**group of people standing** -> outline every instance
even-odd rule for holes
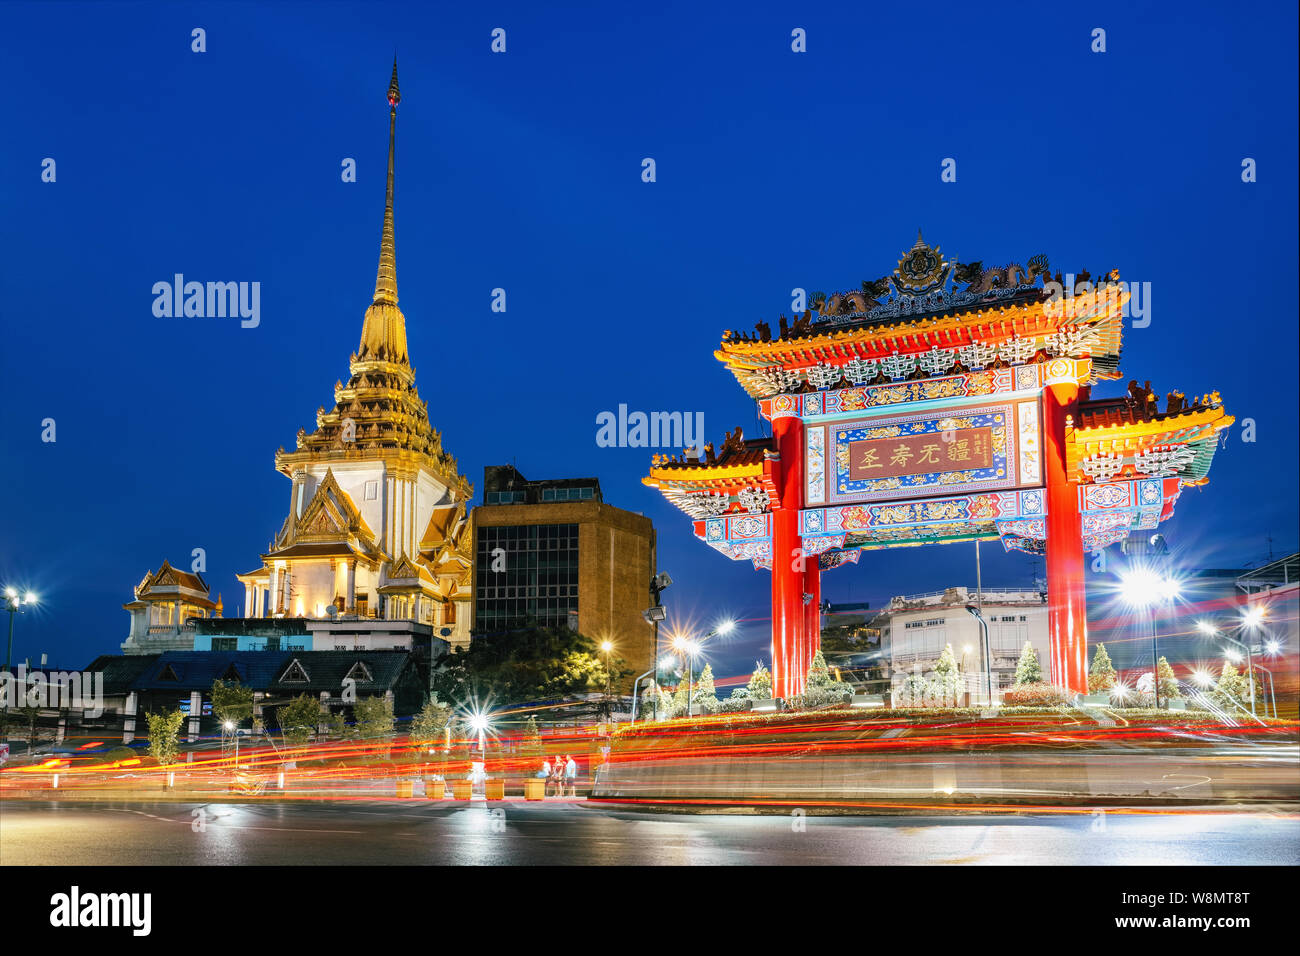
[[[555,795],[562,797],[567,795],[576,797],[576,783],[578,768],[576,760],[570,755],[556,756],[551,759],[544,759],[541,767],[536,776],[546,781],[545,793],[549,795],[554,791]]]

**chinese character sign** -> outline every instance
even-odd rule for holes
[[[1037,400],[960,406],[915,413],[810,425],[807,445],[809,501],[845,504],[1040,486],[1041,480],[1038,459],[1040,419]]]
[[[956,429],[940,433],[854,441],[849,443],[849,477],[853,480],[888,478],[921,473],[937,473],[990,468],[993,464],[992,428],[988,427]]]

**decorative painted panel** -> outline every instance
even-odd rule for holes
[[[921,497],[938,493],[1012,488],[1021,485],[1017,471],[1019,434],[1015,405],[999,404],[887,417],[835,424],[830,430],[834,457],[833,484],[829,496],[830,503]],[[873,471],[882,477],[869,477]]]

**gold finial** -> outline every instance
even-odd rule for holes
[[[380,253],[373,302],[366,312],[357,358],[364,360],[377,360],[408,364],[404,318],[399,308],[396,280],[394,226],[393,222],[396,107],[400,101],[395,58],[393,73],[388,92],[390,108],[390,129],[385,206]]]
[[[395,272],[395,246],[393,221],[395,130],[396,106],[400,100],[395,59],[392,78],[388,92],[388,100],[390,104],[390,135],[387,172],[386,198],[381,245],[381,252],[373,302],[387,302],[394,305],[398,302]]]

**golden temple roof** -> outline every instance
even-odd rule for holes
[[[440,434],[430,425],[427,403],[421,399],[415,385],[415,371],[409,361],[404,315],[398,307],[393,216],[396,108],[400,98],[395,64],[388,94],[390,109],[390,132],[385,205],[380,254],[372,303],[366,310],[359,348],[349,359],[350,375],[347,385],[336,383],[332,410],[318,409],[315,431],[299,430],[295,451],[280,450],[276,456],[277,469],[290,476],[301,463],[383,458],[400,467],[425,468],[435,473],[462,497],[470,497],[473,488],[458,472],[456,460],[442,449]]]

